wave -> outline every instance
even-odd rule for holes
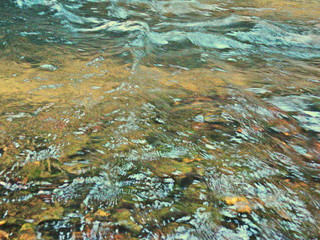
[[[88,45],[95,44],[97,48],[102,44],[106,49],[119,48],[120,41],[125,52],[129,48],[131,52],[138,51],[144,51],[142,47],[149,51],[139,55],[148,57],[149,52],[155,53],[163,48],[173,54],[178,50],[199,49],[204,52],[213,52],[214,56],[222,59],[255,55],[260,55],[264,58],[268,55],[281,55],[292,58],[311,59],[320,57],[320,37],[312,27],[309,31],[299,33],[299,26],[290,26],[285,23],[271,21],[252,16],[243,16],[232,13],[219,18],[219,13],[226,11],[221,5],[213,4],[206,4],[195,1],[190,2],[168,1],[112,1],[90,0],[75,1],[67,0],[15,0],[14,4],[18,7],[42,16],[44,23],[39,23],[38,27],[54,18],[60,25],[56,26],[58,35],[60,30],[69,33],[71,38],[77,42],[81,42]],[[33,28],[33,32],[38,30]]]

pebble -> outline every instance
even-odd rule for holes
[[[51,71],[56,71],[58,68],[56,66],[49,64],[42,64],[44,65],[40,65],[40,69],[42,70]]]

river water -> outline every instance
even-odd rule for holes
[[[320,4],[318,0],[303,1],[295,0],[162,0],[7,0],[0,3],[0,239],[233,239],[319,239],[320,183]]]

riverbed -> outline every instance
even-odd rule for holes
[[[320,7],[319,1],[277,0],[188,0],[184,1],[126,0],[8,0],[0,3],[0,239],[202,239],[249,239],[319,239],[320,187],[319,183],[320,151]]]

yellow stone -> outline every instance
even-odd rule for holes
[[[233,205],[237,203],[238,202],[244,202],[248,203],[247,197],[246,199],[244,196],[237,196],[235,197],[227,197],[225,198],[225,202],[229,205]]]
[[[36,239],[36,235],[33,231],[32,233],[24,233],[20,235],[18,239],[21,240],[32,240]]]
[[[225,201],[228,205],[232,205],[234,206],[236,211],[242,213],[251,213],[251,209],[249,205],[249,202],[246,197],[242,196],[236,196],[234,197],[227,197],[226,196]]]
[[[0,230],[0,240],[3,240],[8,239],[9,234],[7,232]]]
[[[98,211],[94,213],[95,216],[102,217],[106,217],[110,216],[110,213],[104,211],[100,209]]]
[[[197,159],[199,158],[192,159],[187,158],[183,159],[183,162],[188,163],[196,161],[200,161],[203,159]]]

